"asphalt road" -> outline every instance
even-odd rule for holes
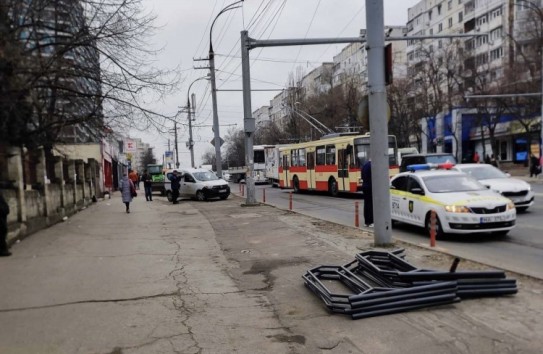
[[[442,251],[468,259],[487,264],[491,266],[543,279],[543,185],[533,184],[532,187],[536,194],[535,204],[526,212],[517,214],[517,226],[506,237],[498,237],[490,235],[448,236],[443,240],[437,240],[437,247]],[[292,193],[292,199],[293,211],[317,218],[349,226],[355,226],[355,202],[359,202],[360,212],[360,225],[363,225],[362,209],[363,205],[363,199],[356,196],[342,196],[337,199],[321,193],[310,193],[298,194]],[[290,190],[283,190],[266,185],[257,185],[256,190],[256,200],[262,202],[265,189],[266,203],[282,209],[289,209],[289,202]],[[399,240],[421,245],[429,245],[429,240],[422,229],[403,224],[394,227],[393,237]],[[231,184],[232,192],[239,194],[239,184]]]

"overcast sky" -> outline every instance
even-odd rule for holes
[[[224,13],[217,20],[213,29],[213,47],[216,55],[217,89],[241,89],[240,32],[245,29],[253,39],[261,39],[356,37],[366,21],[365,0],[245,0],[242,7]],[[234,1],[216,0],[144,0],[150,11],[157,15],[157,23],[160,27],[154,39],[155,46],[163,48],[157,60],[157,65],[168,68],[179,67],[182,71],[184,80],[178,93],[152,108],[169,115],[174,114],[180,106],[186,105],[188,86],[196,79],[206,75],[210,70],[198,70],[193,67],[208,66],[208,61],[193,61],[193,58],[204,58],[208,57],[210,24],[219,12]],[[345,44],[306,46],[255,49],[250,52],[252,89],[283,89],[287,84],[289,76],[299,66],[306,74],[323,62],[330,62]],[[210,142],[213,137],[211,98],[208,80],[201,80],[193,84],[190,92],[196,94],[196,117],[192,134],[195,142],[195,163],[199,166],[201,154],[214,149]],[[238,129],[243,129],[243,113],[242,92],[219,92],[217,96],[221,138],[233,126]],[[405,25],[407,20],[407,9],[415,5],[419,0],[384,0],[385,14],[385,25]],[[160,162],[170,139],[173,147],[173,137],[151,132],[133,132],[132,136],[139,137],[154,147],[155,155]],[[179,156],[181,167],[190,167],[190,156],[185,144],[188,140],[188,127],[180,124],[179,135]],[[252,111],[266,104],[280,91],[268,91],[252,93]],[[187,115],[183,113],[178,116],[178,123],[187,124]]]

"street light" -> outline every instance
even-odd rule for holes
[[[205,79],[209,79],[210,75],[208,73],[208,75],[195,79],[189,86],[188,90],[187,91],[187,108],[188,114],[189,136],[189,147],[191,162],[191,167],[193,168],[195,167],[194,160],[194,155],[193,144],[194,146],[192,131],[192,122],[191,111],[190,94],[190,90],[193,84],[198,81]],[[192,109],[196,110],[195,104],[193,98],[193,105]]]
[[[219,16],[227,11],[241,7],[237,5],[243,2],[242,0],[233,3],[227,6],[220,11],[214,19],[210,28],[209,40],[210,44],[209,49],[210,78],[211,82],[211,88],[213,111],[213,122],[214,142],[216,158],[216,172],[218,176],[222,176],[221,142],[219,131],[219,122],[217,110],[216,85],[215,73],[215,69],[214,54],[212,43],[212,33],[214,25]]]

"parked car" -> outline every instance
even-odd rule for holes
[[[447,233],[461,234],[490,233],[504,235],[514,228],[516,220],[516,210],[512,201],[489,189],[480,183],[474,178],[462,172],[447,170],[420,170],[416,172],[405,172],[397,175],[391,179],[391,217],[393,222],[401,222],[424,227],[429,234],[431,227],[431,210],[436,211],[436,233],[438,237],[442,236]]]
[[[446,163],[456,164],[457,162],[456,158],[452,154],[448,153],[431,153],[427,154],[413,154],[403,155],[400,166],[400,172],[407,172],[407,166],[411,165],[431,163],[435,164]]]
[[[517,208],[517,211],[522,212],[526,211],[534,202],[535,193],[531,189],[530,184],[520,179],[513,178],[508,174],[489,164],[473,164],[461,164],[455,165],[452,169],[463,172],[470,175],[489,188],[512,200]]]
[[[197,200],[202,201],[213,198],[227,199],[230,193],[230,188],[227,182],[223,178],[218,178],[214,172],[207,169],[177,169],[181,173],[180,192],[180,198],[193,198]],[[168,170],[165,174],[165,189],[168,200],[171,201],[171,184],[170,179],[173,173],[173,170]]]

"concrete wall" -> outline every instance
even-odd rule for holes
[[[8,243],[10,244],[39,230],[59,222],[66,216],[70,216],[95,201],[97,196],[101,196],[101,188],[100,173],[90,173],[90,171],[100,171],[102,159],[96,160],[92,158],[74,160],[57,158],[55,163],[56,177],[54,182],[49,181],[46,177],[41,178],[45,164],[45,155],[42,151],[40,160],[34,167],[40,181],[46,182],[35,186],[24,183],[23,154],[19,148],[12,148],[7,161],[7,177],[10,182],[10,187],[1,191],[10,208],[10,213],[8,217]],[[68,176],[64,176],[62,165],[69,165]],[[75,170],[78,177],[75,185],[73,178]]]

